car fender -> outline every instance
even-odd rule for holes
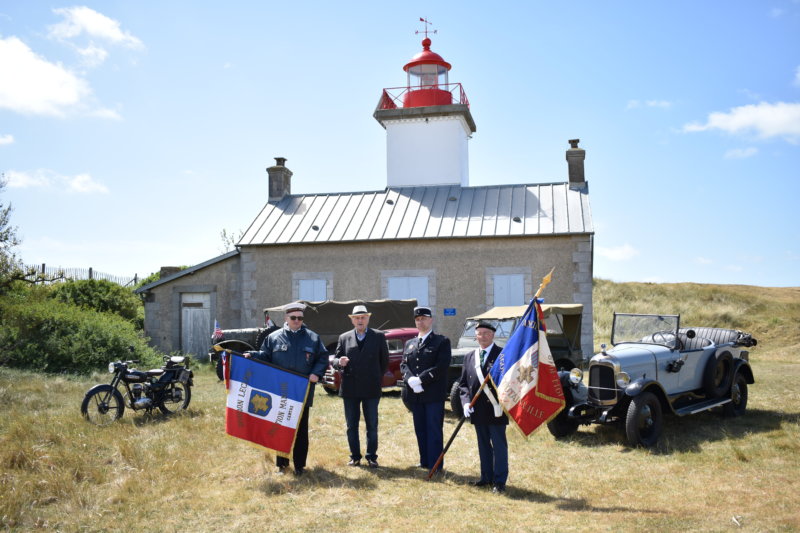
[[[733,375],[735,376],[737,372],[742,373],[746,380],[747,384],[754,384],[754,377],[751,366],[746,360],[740,359],[734,359]]]
[[[645,377],[632,381],[624,390],[626,396],[632,398],[641,394],[646,391],[653,393],[658,399],[661,404],[663,411],[673,411],[666,392],[661,384],[654,379]]]

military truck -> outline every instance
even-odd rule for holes
[[[456,347],[452,351],[452,358],[448,373],[449,387],[449,399],[451,407],[455,413],[460,413],[462,408],[458,390],[458,382],[463,367],[464,355],[478,347],[474,328],[481,322],[488,322],[496,327],[494,343],[503,348],[527,309],[526,305],[521,306],[501,306],[492,308],[483,313],[466,319],[463,330]],[[581,367],[584,361],[580,343],[583,304],[541,304],[547,331],[547,340],[557,368],[561,370],[570,370],[576,367]]]
[[[368,300],[337,301],[329,300],[314,302],[300,300],[307,306],[304,313],[305,318],[304,323],[308,328],[317,333],[330,353],[334,351],[340,334],[354,327],[348,316],[356,305],[365,305],[371,314],[369,326],[375,329],[414,327],[413,310],[417,305],[416,299],[392,300]],[[212,346],[218,344],[224,348],[239,352],[258,350],[271,332],[282,326],[284,315],[283,306],[264,308],[264,325],[256,328],[222,330],[222,340],[212,336]],[[217,352],[210,348],[209,353],[211,362],[216,362],[218,378],[222,379],[222,368]]]

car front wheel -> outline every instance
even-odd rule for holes
[[[748,386],[745,376],[741,373],[737,373],[733,381],[730,392],[731,402],[727,403],[723,405],[723,416],[734,417],[742,416],[745,412],[748,398]]]
[[[631,400],[627,413],[625,426],[627,439],[631,446],[637,446],[650,447],[656,444],[661,434],[663,422],[663,416],[658,398],[652,392],[643,392]]]

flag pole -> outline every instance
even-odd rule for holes
[[[427,480],[430,480],[436,472],[441,464],[446,453],[466,419],[462,414],[458,423],[454,431],[434,465],[428,473]],[[551,282],[555,266],[553,267],[548,274],[544,276],[537,291],[532,300],[533,301],[539,298],[545,287]],[[469,404],[471,409],[477,401],[481,393],[488,383],[490,378],[488,371],[481,385]]]

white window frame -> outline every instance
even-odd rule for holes
[[[428,299],[427,303],[421,302],[418,298],[418,305],[424,305],[434,310],[436,305],[436,281],[435,270],[429,269],[424,270],[389,270],[381,272],[381,294],[383,299],[389,299],[389,283],[391,278],[423,278],[427,279],[427,295]]]
[[[495,276],[515,276],[522,275],[523,279],[523,301],[520,305],[526,305],[532,296],[532,269],[529,267],[487,267],[485,272],[486,290],[486,308],[495,307]]]
[[[294,272],[292,275],[292,299],[295,300],[303,299],[300,294],[300,286],[302,281],[325,281],[325,296],[322,300],[333,300],[333,272]]]

